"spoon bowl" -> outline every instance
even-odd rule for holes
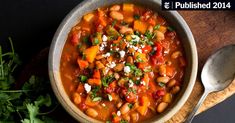
[[[198,103],[193,110],[191,114],[190,114],[185,122],[187,123],[191,123],[191,122],[195,115],[198,109],[209,93],[222,90],[226,88],[234,79],[235,75],[235,45],[229,45],[220,49],[215,53],[211,56],[210,56],[203,67],[201,75],[201,79],[204,87],[204,92],[201,98]]]
[[[230,45],[226,46],[217,51],[216,53],[209,57],[209,58],[203,68],[201,75],[201,79],[204,86],[206,88],[209,90],[214,91],[218,91],[222,90],[228,86],[232,81],[234,79],[235,73],[235,45]]]

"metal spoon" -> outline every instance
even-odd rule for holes
[[[198,109],[201,105],[204,100],[209,93],[222,90],[226,88],[235,78],[235,45],[228,45],[218,50],[216,53],[209,57],[209,58],[206,62],[202,70],[201,77],[202,82],[204,87],[204,92],[202,96],[199,101],[186,120],[185,123],[191,123]]]

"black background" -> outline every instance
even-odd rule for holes
[[[15,50],[19,53],[20,57],[25,65],[31,58],[44,48],[49,46],[56,30],[60,23],[69,11],[83,0],[0,0],[0,43],[4,49],[10,48],[9,47],[8,37],[11,37],[15,46]],[[193,123],[235,123],[235,96],[232,97],[203,113],[195,117]]]

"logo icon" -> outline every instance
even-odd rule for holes
[[[170,3],[169,2],[165,2],[164,4],[164,8],[167,9],[171,8],[170,7]]]

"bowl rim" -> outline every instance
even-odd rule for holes
[[[59,56],[55,55],[56,47],[58,44],[60,38],[63,34],[62,33],[65,29],[69,21],[74,15],[78,10],[81,7],[86,4],[95,0],[84,0],[68,13],[59,26],[55,34],[54,35],[50,48],[48,59],[48,68],[49,76],[52,88],[57,98],[65,110],[78,121],[87,122],[101,122],[99,121],[89,117],[83,113],[78,114],[76,109],[73,108],[77,108],[79,110],[71,101],[65,91],[64,88],[61,88],[61,85],[58,85],[58,78],[60,78],[60,72],[57,67],[56,69],[54,58]],[[155,120],[155,122],[165,122],[168,120],[180,110],[183,106],[189,97],[193,89],[196,80],[198,67],[198,57],[196,45],[192,32],[183,18],[177,11],[168,11],[168,13],[175,17],[178,22],[180,25],[187,33],[186,33],[191,51],[192,57],[192,67],[190,77],[188,82],[189,82],[183,94],[171,110],[169,110],[167,114],[160,118]],[[153,1],[160,5],[161,7],[161,1],[157,0],[151,0]],[[66,42],[66,39],[65,41],[62,42]],[[64,43],[63,46],[64,48]]]

